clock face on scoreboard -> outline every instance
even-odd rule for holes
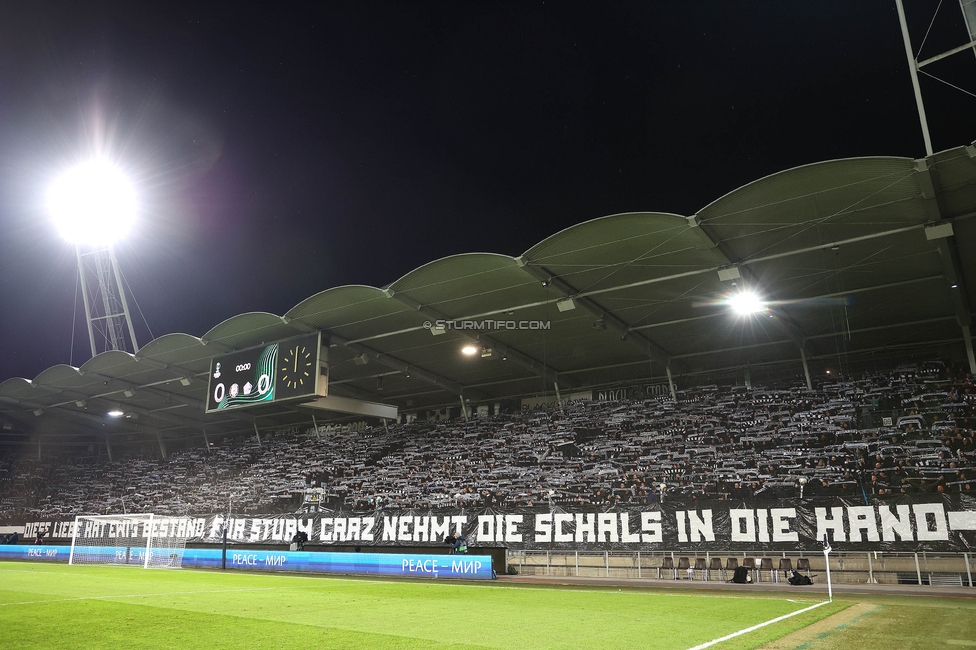
[[[302,341],[295,341],[283,344],[279,344],[277,369],[279,390],[283,392],[297,391],[301,394],[314,383],[316,375],[317,355]]]
[[[315,396],[319,371],[319,357],[320,335],[316,333],[226,355],[212,359],[206,412],[215,412],[227,409],[254,406],[287,399]]]

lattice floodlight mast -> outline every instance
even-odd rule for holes
[[[68,564],[104,564],[167,568],[181,568],[189,526],[186,518],[156,517],[152,514],[77,516],[72,534],[72,541]]]
[[[138,351],[138,345],[127,302],[117,261],[110,245],[83,246],[76,246],[79,274],[86,316],[92,356],[107,350]]]
[[[132,184],[120,168],[104,157],[98,157],[66,170],[55,179],[48,191],[47,204],[55,225],[63,237],[75,245],[92,355],[109,350],[137,351],[138,347],[118,264],[112,248],[113,242],[123,239],[131,227],[138,209],[138,201]]]
[[[935,56],[919,61],[913,50],[902,0],[895,0],[897,10],[912,82],[927,156],[933,156],[933,149],[918,77],[919,73],[923,67],[952,55],[969,50],[976,52],[976,0],[958,0],[967,29],[968,43],[955,47]]]

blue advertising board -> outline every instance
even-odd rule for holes
[[[227,569],[344,574],[373,575],[443,579],[493,579],[491,556],[381,553],[344,553],[297,551],[258,550],[236,547],[227,550]],[[7,559],[68,562],[71,546],[36,545],[0,545],[0,559]],[[182,563],[184,567],[221,568],[221,548],[189,548],[184,551]],[[143,563],[145,550],[133,548],[127,558],[124,551],[111,547],[96,547],[95,552],[104,556],[103,560],[123,559],[137,566]]]

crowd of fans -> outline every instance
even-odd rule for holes
[[[866,499],[870,495],[955,492],[971,492],[976,464],[976,382],[972,376],[950,377],[934,363],[925,369],[904,366],[892,373],[821,385],[818,390],[702,386],[678,392],[676,401],[668,397],[613,402],[577,401],[556,409],[436,422],[418,422],[353,429],[292,431],[228,441],[171,455],[168,459],[141,457],[108,462],[103,457],[39,460],[13,456],[0,460],[0,521],[68,519],[76,515],[150,511],[160,514],[269,513],[340,507],[357,510],[473,506],[640,505],[668,499],[726,499],[795,497],[802,496],[843,495]]]

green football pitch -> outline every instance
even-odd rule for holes
[[[0,562],[0,635],[4,647],[59,648],[312,648],[425,649],[499,648],[508,649],[569,648],[661,649],[690,648],[814,605],[820,599],[731,594],[585,588],[559,588],[497,583],[414,582],[190,570],[158,570]],[[847,605],[834,602],[723,642],[720,648],[753,648],[843,609]]]

